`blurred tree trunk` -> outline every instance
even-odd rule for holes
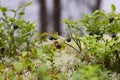
[[[86,5],[90,10],[92,12],[96,11],[94,10],[99,10],[101,5],[102,0],[96,0],[92,1],[88,0],[82,0],[84,1],[80,0],[85,4],[86,4]]]
[[[94,12],[96,10],[100,10],[101,2],[101,0],[96,0],[96,2],[95,6],[91,7],[91,11]]]
[[[58,31],[58,34],[61,34],[60,26],[60,22],[61,12],[61,6],[60,8],[61,5],[60,0],[55,0],[53,1],[54,3],[54,8],[53,17],[54,25],[54,29],[57,33]]]
[[[47,15],[46,4],[46,0],[38,0],[38,1],[40,5],[40,13],[39,11],[40,17],[40,24],[41,22],[40,27],[41,31],[40,32],[42,33],[47,31]]]

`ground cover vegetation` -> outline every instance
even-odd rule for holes
[[[38,34],[36,30],[36,24],[28,21],[25,21],[23,17],[21,16],[24,16],[26,7],[32,4],[31,2],[24,5],[19,6],[16,10],[12,10],[2,6],[0,9],[3,16],[3,17],[0,18],[0,80],[120,80],[120,38],[119,34],[120,28],[120,14],[115,12],[115,7],[113,4],[111,5],[112,11],[111,13],[106,13],[105,11],[101,10],[97,10],[93,13],[89,15],[87,13],[82,19],[75,21],[66,19],[62,21],[67,25],[68,36],[64,37],[57,35],[57,31],[56,33],[47,33]],[[82,31],[82,27],[86,28],[86,30],[87,34],[86,34]],[[12,12],[14,14],[13,16],[9,16],[8,12]]]

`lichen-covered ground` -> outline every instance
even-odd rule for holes
[[[41,43],[36,43],[36,52],[33,50],[32,49],[30,53],[25,54],[25,52],[21,52],[24,54],[19,54],[19,56],[13,57],[4,56],[4,58],[1,58],[0,63],[0,80],[71,80],[75,80],[75,79],[73,79],[73,73],[78,69],[83,67],[84,66],[90,65],[92,63],[88,63],[87,60],[87,58],[89,62],[89,56],[87,56],[85,57],[86,61],[82,61],[81,59],[81,55],[75,50],[73,48],[66,44],[64,44],[65,38],[61,37],[59,39],[55,40],[50,40],[44,41]],[[117,72],[112,72],[111,74],[110,72],[107,80],[120,80],[120,74],[116,73]],[[73,40],[69,42],[67,42],[67,43],[77,48],[77,47]],[[57,49],[56,45],[59,44],[61,45],[61,48],[59,49]],[[92,78],[88,79],[85,80],[92,80]],[[99,80],[95,78],[94,80]],[[91,73],[87,72],[90,74],[93,74]],[[93,77],[97,77],[95,76],[93,75]],[[80,79],[79,80],[83,80],[81,79]],[[79,79],[76,79],[77,80]]]

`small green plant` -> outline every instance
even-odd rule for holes
[[[21,17],[25,15],[25,10],[27,6],[31,5],[31,2],[24,5],[20,6],[15,10],[12,10],[5,7],[1,7],[0,9],[3,16],[3,17],[0,18],[0,80],[114,80],[114,78],[112,79],[111,75],[113,75],[113,72],[118,73],[120,73],[120,49],[119,51],[120,45],[119,35],[120,25],[120,14],[116,14],[115,11],[115,7],[116,6],[112,5],[112,13],[107,14],[103,11],[96,10],[93,14],[89,15],[85,15],[82,19],[83,20],[76,21],[68,20],[64,20],[68,27],[68,34],[67,38],[63,38],[57,35],[59,34],[55,33],[49,33],[37,34],[36,36],[35,24],[28,21],[26,21]],[[82,27],[86,28],[88,34],[84,34],[83,30],[82,32]],[[12,17],[7,14],[10,11],[15,15]],[[119,75],[118,78],[115,74],[116,79],[120,80],[119,79]],[[106,38],[107,35],[110,38]]]
[[[19,49],[23,50],[21,49],[28,51],[30,51],[30,46],[34,44],[31,41],[32,38],[34,33],[35,33],[35,29],[36,25],[35,24],[28,21],[26,21],[21,17],[23,16],[25,12],[25,8],[30,5],[31,5],[31,1],[30,3],[28,3],[24,5],[18,7],[17,10],[10,10],[5,7],[1,7],[0,10],[3,16],[3,17],[0,18],[0,45],[1,43],[0,48],[0,56],[3,56],[7,54],[8,56],[12,56],[18,54],[19,54],[18,49],[21,50]],[[12,17],[7,14],[8,11],[9,13],[9,11],[13,12],[14,16]],[[25,45],[23,49],[23,45],[25,44],[26,44],[26,47]],[[34,40],[33,41],[34,43]]]
[[[119,51],[120,45],[119,37],[120,27],[120,14],[116,14],[115,11],[116,7],[112,4],[111,6],[112,10],[112,12],[108,14],[105,11],[101,10],[96,10],[93,14],[89,15],[87,14],[80,20],[79,21],[65,20],[63,21],[67,24],[68,28],[68,33],[71,38],[75,42],[78,47],[79,48],[76,48],[71,45],[67,43],[66,44],[70,46],[78,52],[81,56],[81,60],[91,64],[102,64],[102,67],[118,72],[120,72],[120,68],[119,70],[120,64],[120,49]],[[81,26],[86,28],[86,30],[88,33],[89,34],[84,34],[83,38],[82,36],[81,38],[80,33],[83,33],[82,30]],[[109,37],[106,39],[107,35]]]
[[[88,65],[84,66],[83,67],[78,69],[78,70],[74,72],[72,76],[72,80],[111,80],[108,78],[108,74],[109,72],[102,69],[99,69],[101,68],[97,65],[92,65],[94,66]]]

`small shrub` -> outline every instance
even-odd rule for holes
[[[67,44],[70,46],[78,52],[81,56],[82,61],[89,61],[86,63],[95,64],[102,64],[102,67],[109,69],[113,71],[120,72],[120,68],[119,70],[120,64],[120,53],[119,49],[120,47],[119,34],[118,36],[120,29],[120,23],[119,18],[120,14],[116,14],[115,11],[115,7],[116,6],[112,5],[112,13],[107,14],[105,11],[101,10],[96,10],[93,14],[89,15],[87,14],[80,20],[79,21],[65,20],[63,21],[67,24],[68,28],[68,33],[73,40],[76,44],[78,48],[72,47],[74,46]],[[81,38],[80,33],[84,33],[82,31],[82,27],[85,27],[88,33],[89,34],[84,34],[83,38],[82,36]],[[105,38],[108,36],[109,36],[109,38]],[[85,59],[86,57],[87,55],[87,60]]]
[[[1,43],[0,47],[1,51],[0,49],[0,55],[2,56],[6,55],[11,56],[19,54],[18,50],[23,50],[21,49],[28,51],[30,51],[30,47],[34,44],[31,41],[32,38],[35,33],[35,29],[36,25],[33,23],[28,22],[30,21],[26,21],[22,18],[23,14],[24,16],[25,8],[31,4],[31,2],[26,4],[22,6],[20,6],[16,9],[18,10],[9,10],[5,7],[1,7],[0,9],[3,16],[3,17],[0,18],[1,19],[0,22],[0,45]],[[15,17],[12,17],[8,15],[7,14],[8,10],[9,11],[13,12],[14,16]],[[26,46],[24,46],[22,45],[26,44]]]

